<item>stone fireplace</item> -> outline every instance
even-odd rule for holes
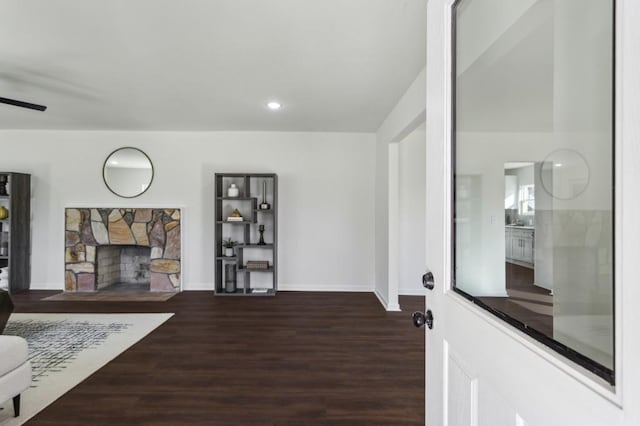
[[[67,208],[65,212],[65,291],[98,291],[117,283],[140,284],[149,283],[149,291],[179,291],[181,276],[181,209],[119,208]]]

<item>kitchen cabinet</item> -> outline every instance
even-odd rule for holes
[[[514,227],[507,226],[505,229],[505,254],[507,261],[514,261],[519,264],[527,264],[523,266],[534,266],[534,229],[530,228]]]

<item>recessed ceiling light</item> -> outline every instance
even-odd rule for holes
[[[281,103],[280,103],[276,101],[271,101],[267,103],[267,107],[272,110],[277,110],[281,109],[282,106]]]
[[[564,165],[561,163],[555,163],[554,166],[557,167],[561,167]]]
[[[111,159],[110,164],[114,165],[118,165],[120,163],[116,160],[112,160]]]

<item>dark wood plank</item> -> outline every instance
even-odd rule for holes
[[[208,292],[184,292],[165,302],[130,303],[114,302],[51,302],[39,300],[53,293],[31,291],[15,296],[16,312],[175,312],[173,318],[34,417],[27,425],[177,425],[196,424],[219,425],[313,425],[321,424],[354,425],[424,425],[424,331],[414,328],[410,320],[411,311],[424,309],[424,297],[401,297],[402,313],[386,313],[372,293],[310,293],[282,292],[272,298],[219,298]]]

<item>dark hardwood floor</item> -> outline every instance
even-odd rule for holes
[[[506,288],[509,297],[480,297],[479,299],[489,306],[504,313],[553,339],[553,298],[548,290],[534,285],[534,270],[529,268],[505,262]]]
[[[165,302],[68,302],[40,301],[53,292],[31,292],[15,295],[16,312],[175,312],[174,317],[34,417],[27,425],[271,425],[424,425],[424,330],[414,328],[410,319],[411,311],[424,309],[424,297],[401,297],[402,313],[386,313],[372,293],[313,293],[281,292],[275,297],[229,298],[215,297],[209,292],[184,292]]]

